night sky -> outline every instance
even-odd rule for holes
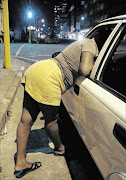
[[[53,26],[54,18],[53,11],[54,5],[54,1],[56,0],[31,0],[31,5],[33,13],[33,18],[37,18],[36,17],[39,19],[43,19],[41,18],[45,19],[45,24],[48,26]],[[26,16],[26,12],[27,8],[29,5],[29,0],[8,0],[9,8],[9,17],[10,27],[14,28],[16,26],[16,22],[20,20],[20,16],[21,17],[24,19],[28,18]],[[26,9],[24,6],[24,9],[23,9],[19,7],[20,3],[20,1],[25,1],[26,3]]]

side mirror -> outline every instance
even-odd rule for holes
[[[60,52],[54,52],[56,53],[52,54],[52,58],[56,57]]]

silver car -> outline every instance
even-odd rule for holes
[[[62,98],[63,103],[77,130],[79,134],[91,155],[98,168],[102,175],[105,180],[126,180],[126,15],[116,17],[104,20],[99,24],[94,27],[86,36],[88,38],[93,38],[96,40],[99,50],[99,55],[95,61],[94,66],[90,75],[88,78],[81,76],[77,79],[73,87],[64,94]]]

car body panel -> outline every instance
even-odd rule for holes
[[[121,19],[114,21],[101,23],[101,26],[109,24],[115,24],[115,26],[110,34],[106,40],[97,58],[92,71],[89,77],[80,76],[76,81],[73,87],[70,89],[63,95],[62,100],[79,134],[86,146],[104,179],[109,180],[115,180],[114,177],[117,179],[125,180],[126,166],[126,142],[124,142],[126,138],[126,98],[121,98],[121,94],[117,92],[110,87],[108,87],[103,83],[100,82],[101,75],[105,65],[109,58],[115,46],[123,31],[123,25],[126,21]],[[124,132],[120,140],[119,134],[115,130],[116,125],[120,125],[118,126],[121,127],[121,133]],[[87,36],[90,35],[90,31]]]
[[[102,170],[101,174],[105,177],[110,173],[118,169],[124,171],[124,167],[126,167],[126,155],[125,157],[126,152],[125,150],[116,139],[114,135],[111,137],[115,123],[117,122],[121,125],[126,128],[126,119],[125,121],[126,113],[125,115],[126,104],[117,98],[113,95],[94,83],[90,80],[86,78],[82,82],[80,86],[79,84],[80,90],[78,97],[74,91],[73,86],[70,91],[66,92],[63,98],[63,102],[71,118],[81,137],[93,158],[97,165],[100,171],[102,166]],[[72,103],[69,104],[70,99],[72,99]],[[111,105],[109,99],[111,98]],[[114,162],[114,168],[113,165],[113,160]],[[116,108],[112,108],[116,106]],[[81,114],[81,116],[78,115]],[[121,108],[121,113],[120,111]]]

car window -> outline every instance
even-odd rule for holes
[[[98,47],[99,53],[101,49],[102,48],[106,40],[114,28],[115,26],[115,24],[111,24],[113,25],[104,25],[100,27],[98,27],[92,31],[91,32],[91,33],[86,36],[87,38],[92,39],[93,38],[95,40]]]
[[[100,80],[101,81],[105,84],[119,93],[120,93],[124,96],[126,96],[126,28],[123,28],[123,30],[120,36],[120,37],[114,47],[113,51],[108,59],[108,60],[103,71],[101,75]]]

